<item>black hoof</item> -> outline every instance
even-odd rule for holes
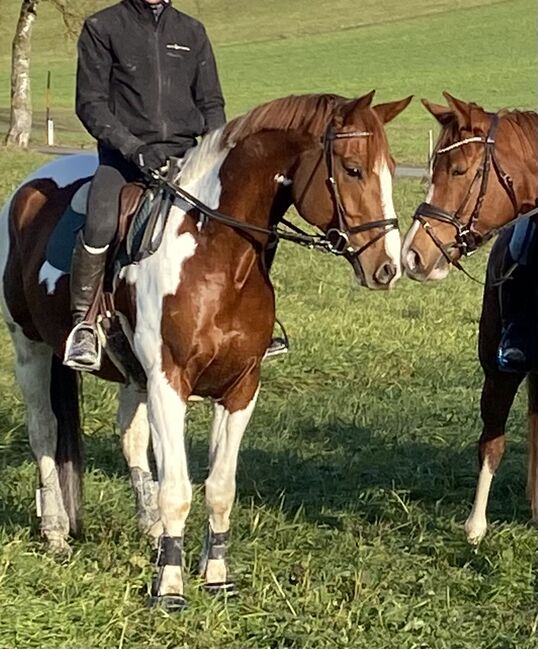
[[[234,582],[228,581],[226,582],[207,583],[203,586],[207,592],[213,595],[224,595],[227,597],[235,597],[239,595],[239,592]]]
[[[169,613],[181,612],[187,608],[187,602],[184,596],[171,594],[169,595],[153,595],[149,597],[148,604],[149,608],[159,608]]]

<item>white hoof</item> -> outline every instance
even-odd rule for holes
[[[464,527],[467,538],[468,543],[475,546],[481,542],[485,536],[487,531],[487,522],[485,518],[476,519],[471,516],[467,520]]]

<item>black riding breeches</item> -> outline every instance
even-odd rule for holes
[[[86,221],[84,229],[84,241],[89,247],[100,248],[110,244],[117,230],[120,193],[125,184],[141,179],[141,172],[134,164],[129,162],[117,152],[99,149],[99,165],[93,178],[89,192]]]

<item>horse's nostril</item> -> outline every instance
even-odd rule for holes
[[[396,275],[398,271],[397,266],[391,262],[387,262],[378,268],[374,275],[375,280],[382,285],[388,285]]]
[[[409,271],[414,271],[419,270],[422,265],[422,261],[419,253],[415,250],[411,248],[407,253],[406,262],[407,267]]]

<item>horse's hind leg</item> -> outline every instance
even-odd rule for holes
[[[487,530],[486,510],[490,490],[493,477],[499,465],[505,450],[505,427],[509,412],[519,385],[524,378],[524,374],[515,374],[505,373],[495,370],[491,370],[486,373],[481,399],[481,414],[483,422],[483,429],[479,442],[479,462],[480,470],[473,508],[465,524],[465,530],[469,543],[476,545],[481,541]]]
[[[26,418],[30,445],[39,467],[40,479],[41,531],[54,551],[66,552],[69,548],[66,540],[70,527],[68,514],[64,506],[56,458],[57,444],[57,420],[51,404],[51,373],[52,351],[46,344],[28,339],[17,325],[11,324],[10,328],[16,354],[16,377],[22,392],[26,408]]]
[[[489,260],[479,330],[479,357],[485,377],[481,397],[481,416],[483,423],[483,428],[479,443],[479,462],[480,470],[473,508],[465,524],[465,531],[469,542],[476,545],[483,539],[487,529],[486,509],[493,476],[499,465],[505,450],[505,428],[508,415],[518,388],[525,376],[524,373],[501,372],[497,367],[496,356],[501,336],[501,315],[498,290],[492,278],[499,275],[504,250],[502,241],[498,240],[494,246]]]
[[[214,416],[209,445],[209,456],[210,472],[205,484],[206,499],[209,515],[209,526],[200,564],[200,572],[205,580],[206,588],[212,592],[235,592],[235,587],[230,577],[225,554],[229,538],[230,516],[235,496],[237,459],[242,438],[255,406],[259,389],[259,370],[246,376],[231,396],[224,399],[222,403],[215,404]]]
[[[138,522],[142,531],[148,534],[155,546],[162,531],[158,503],[158,483],[153,479],[148,458],[150,434],[146,403],[147,394],[130,385],[120,387],[119,392],[118,425],[120,430],[123,453],[129,467],[131,479],[136,501]]]
[[[538,376],[535,372],[528,375],[528,414],[529,436],[528,484],[528,491],[531,503],[532,517],[533,522],[538,526]]]

